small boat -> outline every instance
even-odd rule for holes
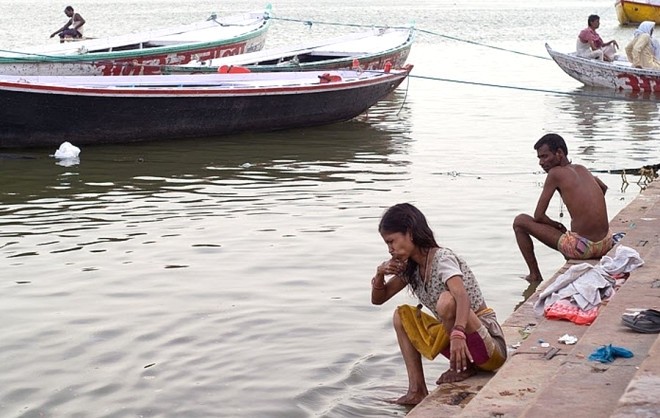
[[[0,53],[0,74],[17,75],[100,75],[104,76],[157,75],[163,65],[185,64],[193,59],[204,58],[208,59],[239,54],[261,50],[265,43],[266,34],[270,24],[270,10],[238,14],[220,18],[214,15],[205,20],[186,25],[103,38],[66,42],[8,52]]]
[[[618,20],[621,25],[636,25],[644,21],[653,21],[660,24],[660,0],[616,0],[615,4],[615,8]]]
[[[635,68],[626,60],[617,60],[609,62],[579,57],[573,53],[563,53],[553,50],[547,43],[545,46],[550,56],[566,74],[588,86],[609,88],[621,91],[656,93],[660,92],[660,71],[647,69]]]
[[[167,66],[162,72],[174,74],[181,73],[229,72],[247,69],[252,72],[294,71],[338,69],[350,69],[357,64],[361,69],[374,70],[383,69],[388,61],[393,68],[401,68],[405,63],[415,37],[414,28],[380,28],[333,38],[315,40],[298,45],[264,50],[256,52],[208,60],[195,60],[183,65]]]
[[[0,76],[0,148],[56,146],[67,140],[76,146],[105,143],[122,143],[147,140],[218,136],[246,132],[260,132],[327,124],[348,120],[359,115],[394,90],[410,73],[412,66],[386,71],[360,71],[356,70],[293,72],[134,76],[116,77],[74,76]]]

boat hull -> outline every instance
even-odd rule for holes
[[[43,85],[0,82],[0,99],[4,105],[0,110],[0,148],[11,148],[46,146],[57,146],[65,141],[78,145],[133,142],[137,141],[216,136],[246,132],[260,132],[312,126],[344,121],[359,115],[395,89],[408,75],[409,70],[375,77],[357,78],[348,82],[307,84],[303,86],[240,88],[216,88],[210,79],[198,79],[207,86],[164,89],[153,88],[137,91],[119,86],[110,92],[92,87],[81,90]],[[219,77],[228,75],[203,75],[183,77]]]
[[[546,48],[551,57],[566,74],[588,86],[608,88],[623,91],[654,93],[660,93],[660,71],[648,70],[631,67],[629,63],[617,62],[612,63],[578,57],[573,54],[565,54],[552,50],[547,43]]]
[[[649,4],[648,2],[641,2],[625,0],[617,0],[615,4],[615,9],[619,23],[623,25],[636,25],[644,21],[653,21],[660,24],[660,5]]]

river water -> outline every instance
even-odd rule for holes
[[[609,187],[607,202],[611,219],[641,191],[633,175],[626,188],[620,176],[605,171],[660,162],[660,124],[657,101],[582,87],[546,58],[544,42],[560,50],[573,49],[575,37],[591,12],[601,15],[601,35],[625,45],[634,29],[618,27],[612,1],[491,1],[383,0],[378,2],[285,0],[272,4],[276,16],[266,46],[279,46],[306,38],[332,36],[358,28],[324,23],[401,26],[413,22],[421,30],[409,58],[414,73],[395,93],[356,120],[330,126],[257,135],[82,148],[80,165],[58,166],[50,149],[22,150],[0,162],[0,417],[291,417],[404,416],[408,409],[383,402],[406,392],[406,375],[391,325],[391,314],[397,303],[417,303],[405,292],[381,307],[370,305],[370,280],[377,265],[389,255],[376,229],[379,217],[387,206],[407,200],[425,211],[439,242],[462,254],[474,270],[488,301],[502,321],[533,291],[521,277],[527,272],[510,227],[515,214],[533,211],[544,179],[532,146],[545,132],[558,132],[567,139],[571,159],[597,172]],[[239,0],[227,4],[201,0],[79,0],[73,6],[87,19],[86,36],[100,36],[206,18],[210,13],[227,14],[263,8],[262,2]],[[4,0],[0,5],[2,49],[50,41],[47,36],[64,23],[63,4],[28,0]],[[559,253],[537,245],[542,272],[548,278],[564,263]],[[448,363],[440,359],[425,363],[429,388]],[[548,212],[558,220],[562,205],[555,199]],[[76,123],[75,111],[64,123]]]

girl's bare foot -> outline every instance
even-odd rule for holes
[[[445,383],[452,383],[462,381],[476,374],[478,370],[474,367],[469,367],[465,370],[460,372],[454,371],[450,369],[446,371],[440,376],[436,382],[439,385]]]

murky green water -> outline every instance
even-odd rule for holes
[[[515,214],[533,211],[544,177],[531,146],[544,132],[560,132],[568,141],[570,158],[594,170],[612,170],[659,162],[660,140],[657,102],[582,88],[545,57],[544,42],[558,49],[571,48],[589,13],[601,14],[601,34],[625,44],[633,29],[617,27],[612,1],[530,3],[521,1],[311,2],[288,0],[272,4],[277,17],[316,22],[312,26],[275,19],[266,46],[275,46],[317,36],[333,36],[351,28],[317,22],[403,25],[413,20],[421,32],[408,61],[416,65],[412,76],[397,92],[357,120],[332,126],[267,134],[119,146],[83,147],[79,166],[58,166],[49,149],[23,151],[0,164],[0,417],[112,417],[403,416],[407,410],[381,401],[404,393],[407,377],[389,321],[396,303],[417,303],[405,293],[380,308],[369,305],[369,281],[377,264],[388,256],[375,227],[386,206],[408,200],[426,212],[440,242],[462,254],[475,270],[488,302],[503,321],[530,290],[521,278],[526,272],[510,227]],[[261,2],[157,1],[78,1],[74,6],[87,20],[87,36],[115,33],[204,18],[214,11],[221,14],[264,7]],[[10,0],[0,3],[2,48],[42,42],[64,21],[63,4]],[[620,176],[603,173],[601,177],[610,187],[607,198],[611,218],[640,192],[635,180],[623,191]],[[538,248],[541,267],[547,278],[563,264],[562,256],[546,248]],[[442,359],[426,365],[429,384],[448,366]],[[498,50],[450,40],[441,34],[504,48]],[[549,215],[559,217],[560,203],[554,201]],[[517,50],[540,58],[506,52]]]

